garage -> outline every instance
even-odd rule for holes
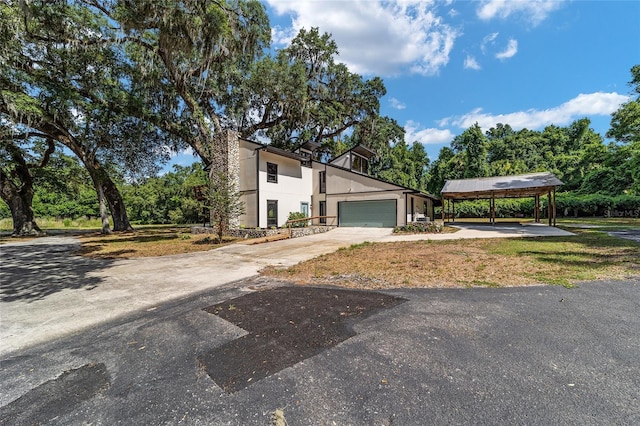
[[[396,206],[396,200],[372,200],[368,201],[348,201],[338,203],[338,216],[339,226],[348,227],[395,227],[397,211]]]

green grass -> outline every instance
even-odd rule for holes
[[[621,229],[640,228],[640,218],[614,218],[592,217],[582,217],[580,218],[558,218],[556,223],[560,226],[566,226],[569,228],[586,225],[586,226],[600,228],[605,228],[612,231],[615,228]]]
[[[640,228],[640,218],[633,218],[629,217],[625,218],[613,217],[615,218],[597,217],[579,217],[577,218],[569,217],[557,218],[557,225],[562,226],[566,226],[570,228],[582,226],[586,226],[600,228],[600,227],[612,230],[615,228],[625,229],[634,228]],[[489,223],[488,218],[456,218],[455,222],[448,220],[445,224],[451,225],[457,222],[464,223]],[[533,218],[496,218],[496,222],[501,223],[529,223],[533,222]],[[547,224],[547,218],[542,218],[540,223]]]
[[[53,218],[37,218],[36,222],[41,229],[46,230],[70,230],[101,229],[101,219],[88,219],[84,218],[72,219],[60,219],[60,220]],[[0,219],[0,231],[12,231],[13,227],[13,221],[9,217],[4,219]],[[112,226],[112,221],[109,225]]]
[[[83,218],[71,219],[67,218],[63,219],[49,218],[37,218],[36,222],[40,228],[44,230],[57,231],[90,230],[100,230],[102,226],[102,223],[100,219],[89,219]],[[135,229],[173,227],[181,227],[190,228],[193,224],[180,225],[172,224],[160,225],[156,224],[148,225],[132,225]],[[11,232],[13,228],[13,222],[11,218],[0,219],[0,231],[5,232]],[[113,227],[113,222],[110,220],[110,227]]]
[[[640,243],[633,241],[610,236],[605,232],[592,229],[573,228],[574,236],[529,238],[510,238],[434,241],[427,243],[419,241],[366,244],[356,244],[333,253],[298,264],[293,268],[283,271],[276,268],[267,268],[262,271],[264,275],[277,276],[281,275],[294,282],[305,283],[324,283],[326,279],[332,284],[353,288],[374,289],[405,287],[494,287],[548,284],[570,287],[581,281],[597,280],[614,280],[640,276]],[[366,277],[370,280],[354,280],[354,276]]]
[[[570,287],[572,282],[584,280],[591,280],[600,277],[602,272],[616,267],[631,268],[637,267],[640,260],[640,243],[611,236],[604,232],[593,229],[571,229],[577,236],[512,239],[507,239],[494,242],[487,246],[488,253],[509,256],[526,256],[532,258],[543,267],[534,271],[528,272],[529,276],[542,282]]]

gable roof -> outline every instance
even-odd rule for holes
[[[377,154],[374,151],[363,145],[359,144],[355,146],[337,156],[332,160],[328,163],[330,164],[338,162],[342,158],[352,153],[356,153],[356,154],[369,160]]]
[[[324,165],[330,167],[341,170],[345,172],[350,173],[356,175],[360,178],[364,178],[383,183],[394,186],[399,190],[403,190],[405,193],[409,193],[419,195],[423,197],[428,198],[434,201],[440,201],[440,198],[428,193],[412,188],[395,183],[369,175],[362,174],[354,172],[347,168],[333,164],[329,163],[324,163],[316,162]]]
[[[285,157],[302,161],[307,161],[307,158],[299,154],[278,148],[268,145],[264,145],[256,149],[261,150],[275,154]]]
[[[491,198],[492,197],[502,198],[515,197],[528,197],[543,194],[564,184],[556,176],[549,172],[541,172],[527,174],[507,176],[501,176],[482,178],[447,180],[441,192],[444,198],[465,199]]]

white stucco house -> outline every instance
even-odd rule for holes
[[[239,217],[239,226],[264,228],[283,226],[286,222],[290,212],[303,212],[310,217],[330,216],[311,220],[316,225],[358,226],[363,227],[392,227],[406,224],[416,220],[434,219],[433,207],[438,198],[432,195],[388,182],[369,176],[369,162],[375,153],[363,146],[356,146],[328,163],[313,160],[313,150],[318,147],[307,143],[293,153],[244,139],[236,139],[240,147],[229,151],[235,157],[237,152],[238,187],[245,206],[245,213]]]

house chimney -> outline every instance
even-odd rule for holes
[[[238,193],[240,189],[240,172],[239,149],[239,140],[238,133],[232,130],[225,129],[214,136],[212,162],[210,168],[209,174],[212,184],[216,187],[221,184],[221,175],[227,178],[231,193]],[[231,217],[228,226],[232,229],[237,229],[239,226],[239,217]]]

